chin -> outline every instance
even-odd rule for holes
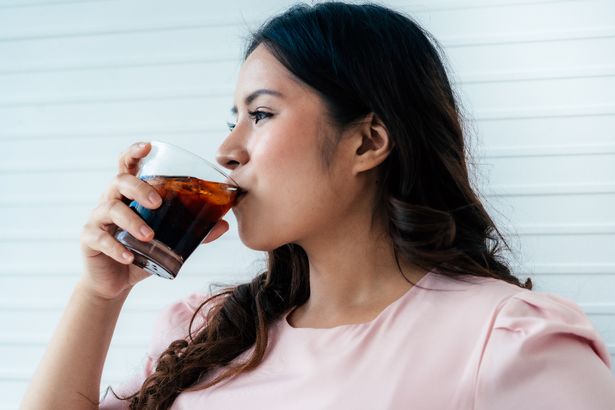
[[[262,237],[256,237],[252,235],[247,235],[239,231],[239,237],[242,243],[247,247],[253,250],[258,251],[270,252],[283,244],[277,243]]]

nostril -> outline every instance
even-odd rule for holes
[[[228,160],[225,165],[227,168],[234,169],[239,165],[239,162],[235,160]]]

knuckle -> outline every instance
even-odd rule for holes
[[[79,239],[81,243],[85,243],[88,242],[91,235],[90,232],[91,228],[88,222],[81,228]]]
[[[105,237],[105,249],[107,249],[109,254],[112,254],[117,252],[116,250],[119,245],[110,235],[109,235]]]
[[[108,242],[107,233],[104,231],[99,229],[93,236],[93,242],[97,244],[102,248],[104,248],[108,246]]]
[[[116,215],[119,211],[119,209],[123,204],[124,206],[123,202],[117,199],[112,199],[108,201],[107,201],[105,205],[105,212],[111,215]]]
[[[95,241],[104,245],[107,241],[107,232],[102,229],[103,228],[98,228],[94,236]]]
[[[98,203],[99,202],[100,203],[104,202],[107,198],[107,194],[108,193],[104,192],[100,195]]]
[[[92,216],[98,216],[101,214],[105,213],[108,208],[110,199],[106,198],[98,204],[93,210],[92,212]]]
[[[123,183],[124,176],[125,174],[123,173],[119,173],[115,175],[113,181],[114,185],[119,186],[121,186]]]
[[[130,154],[132,147],[132,145],[131,145],[121,153],[118,159],[118,164],[121,168],[124,164],[125,166],[126,161]]]
[[[114,254],[118,255],[122,255],[122,254],[124,251],[124,247],[120,243],[116,242],[112,245],[112,250]]]

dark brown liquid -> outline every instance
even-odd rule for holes
[[[197,178],[180,176],[143,176],[139,178],[153,186],[162,198],[162,203],[157,209],[149,209],[134,201],[130,202],[129,206],[134,211],[154,230],[155,234],[154,238],[168,246],[178,255],[185,260],[189,257],[220,218],[233,206],[238,194],[238,189],[228,184],[205,181]]]

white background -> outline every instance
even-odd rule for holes
[[[113,178],[120,153],[134,141],[158,139],[168,140],[212,159],[227,130],[225,124],[246,34],[264,20],[292,3],[280,0],[250,1],[155,0],[0,0],[0,323],[0,409],[15,409],[54,329],[81,270],[78,236],[97,200]],[[517,276],[534,278],[536,290],[556,293],[580,303],[615,355],[615,1],[440,0],[436,1],[392,1],[384,3],[411,14],[440,40],[448,55],[451,72],[469,120],[468,142],[474,154],[476,183],[492,215],[517,251],[512,259]],[[156,313],[166,305],[194,291],[205,290],[212,281],[238,282],[255,274],[263,264],[263,254],[246,249],[238,239],[231,214],[232,230],[219,240],[196,251],[175,281],[152,277],[134,289],[120,317],[103,376],[103,387],[123,380],[142,362]]]

